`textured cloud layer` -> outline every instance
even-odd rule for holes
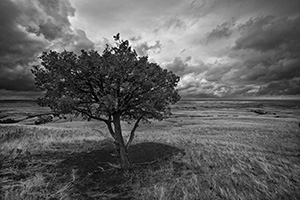
[[[30,64],[36,61],[37,58],[40,53],[49,49],[56,49],[60,50],[64,49],[71,50],[78,52],[80,49],[93,48],[94,44],[86,36],[85,32],[82,30],[74,30],[71,26],[69,19],[70,16],[74,16],[75,10],[71,5],[69,1],[63,0],[31,0],[30,2],[23,0],[17,0],[13,1],[7,0],[0,0],[0,23],[1,27],[0,32],[0,89],[11,90],[35,90],[33,79],[30,69]]]
[[[181,76],[183,80],[179,88],[184,94],[198,96],[220,96],[224,97],[243,96],[256,96],[263,95],[265,96],[300,95],[300,19],[299,15],[287,16],[281,16],[268,15],[264,16],[252,17],[244,22],[238,23],[233,19],[224,22],[214,28],[206,34],[206,47],[215,47],[223,42],[228,46],[222,51],[218,52],[218,56],[214,57],[214,62],[205,62],[199,61],[192,63],[188,60],[177,58],[172,62],[167,64],[166,67]],[[209,85],[211,89],[207,89]],[[227,44],[229,40],[231,43]]]
[[[34,90],[33,79],[29,69],[30,64],[35,62],[40,52],[51,49],[58,50],[70,50],[78,53],[80,49],[94,48],[101,52],[106,44],[113,44],[112,36],[120,32],[123,39],[129,39],[131,44],[140,56],[149,55],[149,59],[178,74],[181,78],[178,88],[182,95],[198,97],[210,97],[257,96],[300,95],[300,27],[299,0],[253,0],[249,1],[231,0],[192,0],[188,1],[174,0],[167,0],[163,1],[155,0],[144,1],[136,0],[97,1],[91,0],[84,1],[80,0],[0,0],[0,89],[13,90]]]

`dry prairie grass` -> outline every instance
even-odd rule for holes
[[[154,133],[143,132],[139,139],[153,140],[163,141],[168,143],[185,149],[186,155],[178,159],[174,158],[163,170],[159,171],[149,172],[152,180],[157,176],[157,181],[152,182],[141,190],[141,188],[136,188],[139,194],[139,199],[297,199],[300,195],[300,133],[296,121],[271,119],[258,120],[252,119],[242,122],[238,119],[202,120],[199,125],[194,125],[184,126],[178,129],[174,129],[170,132],[163,132],[158,131]]]
[[[11,133],[16,136],[10,140],[1,138],[1,149],[2,164],[1,173],[2,199],[148,199],[233,199],[298,199],[300,195],[300,141],[299,116],[284,115],[285,117],[276,118],[272,115],[259,116],[244,109],[224,117],[224,110],[218,111],[215,107],[213,116],[195,112],[193,107],[179,110],[175,110],[174,115],[164,121],[141,125],[130,153],[135,162],[134,169],[128,172],[123,172],[112,168],[110,164],[115,164],[116,159],[110,155],[113,153],[112,142],[103,124],[93,122],[73,122],[50,124],[46,126],[30,126],[6,125],[0,126],[0,134]],[[123,124],[125,133],[129,133],[130,125]],[[16,149],[22,150],[18,155]]]

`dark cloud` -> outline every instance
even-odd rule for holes
[[[244,75],[240,76],[240,80],[250,81],[258,83],[267,83],[273,81],[277,81],[287,79],[291,79],[300,77],[300,59],[285,58],[277,60],[278,61],[272,62],[267,62],[272,60],[267,60],[268,57],[266,56],[265,60],[257,62],[254,66],[252,61],[250,64],[246,62],[244,67],[241,69],[241,73],[244,73]]]
[[[178,88],[181,94],[188,96],[197,96],[198,94],[210,97],[216,96],[221,97],[232,97],[236,96],[245,97],[261,95],[299,95],[300,93],[299,87],[300,73],[300,59],[291,59],[283,57],[275,58],[273,54],[263,54],[259,56],[260,52],[253,52],[248,54],[249,57],[242,61],[243,55],[235,55],[235,58],[239,61],[226,63],[219,63],[217,60],[215,63],[211,64],[200,62],[196,64],[191,64],[191,56],[184,59],[178,57],[171,63],[166,64],[165,67],[181,77],[181,81]]]
[[[70,25],[71,25],[68,18],[70,16],[74,16],[75,10],[68,1],[56,0],[33,0],[30,5],[25,1],[17,1],[16,4],[20,11],[18,19],[18,23],[24,27],[25,27],[27,31],[35,34],[39,36],[42,35],[48,40],[54,40],[62,37],[66,34],[72,32]]]
[[[300,79],[294,79],[290,80],[286,80],[276,81],[269,83],[264,86],[261,86],[258,92],[258,95],[266,95],[270,96],[281,95],[299,95],[300,93]]]
[[[0,35],[0,89],[5,89],[28,90],[33,89],[32,80],[31,74],[27,64],[33,61],[37,53],[42,51],[44,47],[48,45],[47,41],[40,40],[29,34],[18,24],[18,16],[21,10],[14,3],[8,0],[0,1],[0,25],[1,23]]]
[[[249,58],[244,62],[240,62],[228,65],[218,66],[209,66],[205,74],[205,79],[210,82],[218,84],[232,85],[233,86],[239,85],[239,88],[233,87],[232,90],[227,90],[224,96],[240,96],[269,95],[291,95],[300,94],[299,86],[299,82],[294,81],[300,79],[300,59],[292,59],[286,58],[277,60],[275,59],[268,59],[270,55],[263,54],[262,56],[266,55],[264,59],[259,59],[255,60],[255,57]],[[251,57],[251,54],[248,55]]]
[[[75,10],[71,5],[69,1],[61,0],[42,0],[22,1],[1,0],[0,3],[0,64],[0,89],[13,90],[22,90],[26,91],[31,90],[35,90],[33,76],[30,71],[30,66],[36,61],[38,56],[42,51],[46,51],[50,49],[59,50],[63,50],[64,49],[78,52],[82,49],[93,48],[94,44],[87,37],[84,31],[78,29],[74,30],[71,27],[68,17],[74,16]]]
[[[230,74],[235,67],[236,66],[229,64],[231,65],[220,64],[216,63],[214,64],[210,64],[208,67],[208,69],[205,74],[205,78],[209,81],[215,82],[219,82],[226,81],[227,78],[226,77],[227,73],[228,75],[229,73],[231,78],[232,74]]]
[[[25,91],[34,91],[38,90],[35,87],[33,78],[28,74],[30,73],[25,72],[25,74],[17,74],[13,79],[9,79],[6,77],[4,77],[0,76],[1,77],[0,81],[0,85],[2,89],[10,90]],[[8,75],[10,74],[5,74]]]
[[[157,42],[153,45],[150,45],[146,42],[141,43],[136,45],[135,50],[137,51],[138,55],[143,56],[148,55],[149,52],[159,53],[161,51],[162,45],[160,42],[161,41],[155,41]]]
[[[206,71],[207,70],[207,66],[202,62],[200,61],[196,64],[190,64],[187,62],[191,61],[192,57],[190,55],[183,60],[179,57],[175,57],[175,58],[172,63],[169,63],[165,65],[165,69],[166,68],[171,71],[180,76],[187,74],[192,73],[198,74]]]
[[[173,72],[178,75],[180,75],[184,73],[184,71],[186,71],[188,67],[188,64],[183,61],[180,57],[176,57],[173,62],[173,63],[168,64],[167,63],[166,68],[169,70]]]
[[[236,96],[245,97],[261,95],[295,95],[300,94],[299,85],[300,76],[299,67],[299,60],[274,60],[268,63],[268,57],[259,59],[252,55],[250,59],[243,62],[230,63],[226,64],[217,62],[213,64],[206,64],[202,62],[195,64],[190,64],[191,58],[190,56],[185,59],[175,58],[173,62],[165,65],[165,67],[181,77],[181,81],[178,88],[181,94],[185,96],[202,97],[234,97]]]
[[[225,38],[227,38],[231,36],[234,30],[235,22],[236,24],[236,18],[235,20],[234,18],[230,20],[225,22],[220,25],[219,25],[214,29],[211,32],[207,33],[207,35],[206,40],[207,38],[207,43],[220,39]]]
[[[45,44],[43,42],[36,40],[28,35],[22,28],[18,26],[17,19],[18,14],[19,10],[13,3],[8,0],[4,0],[0,2],[1,13],[0,11],[0,23],[1,27],[0,32],[0,52],[1,60],[11,60],[9,59],[4,59],[7,57],[11,58],[12,56],[24,53],[27,54],[21,57],[27,57],[33,54],[29,50],[37,48]]]
[[[217,67],[213,67],[206,72],[206,80],[217,82],[218,80],[224,83],[231,83],[235,85],[253,86],[254,89],[249,90],[252,96],[257,91],[257,95],[291,95],[300,94],[299,86],[300,72],[300,38],[297,36],[300,35],[300,17],[287,17],[263,16],[262,17],[252,18],[245,23],[239,25],[240,36],[236,40],[235,45],[228,54],[229,57],[238,61],[229,65],[224,65]],[[227,92],[232,95],[245,94],[249,93],[246,86],[243,90],[234,89],[233,92]]]
[[[257,94],[258,88],[257,86],[249,85],[236,85],[229,90],[231,91],[226,91],[228,92],[224,95],[227,97],[245,97],[256,96]]]
[[[187,15],[193,15],[194,19],[192,20],[192,24],[196,23],[202,18],[206,17],[211,14],[214,13],[220,14],[221,16],[225,16],[229,13],[227,12],[234,13],[236,17],[248,15],[252,15],[254,13],[257,15],[263,13],[276,15],[281,16],[293,16],[299,14],[299,8],[300,4],[299,0],[291,0],[287,1],[281,0],[251,0],[247,1],[235,0],[193,0],[188,5],[186,9]]]
[[[279,18],[271,15],[250,19],[247,23],[240,25],[241,36],[236,40],[235,47],[237,49],[251,49],[261,51],[265,51],[276,50],[280,49],[291,52],[295,55],[299,56],[300,51],[299,46],[300,48],[300,17],[295,18],[281,17]]]

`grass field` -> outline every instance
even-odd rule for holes
[[[172,108],[173,115],[163,121],[140,125],[134,142],[129,151],[134,167],[131,171],[124,172],[113,167],[116,163],[112,141],[104,124],[94,121],[87,122],[74,118],[71,123],[68,119],[57,119],[50,123],[42,125],[30,125],[33,121],[26,120],[16,124],[0,124],[1,172],[1,194],[2,199],[101,199],[196,199],[300,199],[300,101],[241,101],[181,101]],[[125,135],[130,131],[131,125],[123,123]],[[3,116],[8,117],[6,112],[2,111]],[[12,113],[13,109],[5,109]]]

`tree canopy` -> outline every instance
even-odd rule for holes
[[[162,68],[156,63],[150,62],[147,56],[139,57],[129,44],[128,40],[121,40],[118,33],[114,38],[116,46],[107,46],[101,55],[95,50],[86,51],[82,50],[81,55],[77,55],[73,52],[64,51],[60,53],[55,51],[44,52],[39,58],[41,59],[41,64],[33,67],[32,71],[35,76],[36,86],[41,90],[45,91],[44,96],[38,99],[38,103],[42,106],[49,106],[55,113],[62,114],[81,114],[84,118],[99,120],[106,123],[111,134],[117,143],[118,149],[124,143],[120,125],[120,119],[128,122],[135,121],[130,138],[126,145],[125,151],[127,150],[133,138],[135,130],[141,120],[146,120],[153,119],[162,120],[165,114],[169,112],[169,105],[178,101],[180,97],[176,89],[179,77],[170,71]]]

